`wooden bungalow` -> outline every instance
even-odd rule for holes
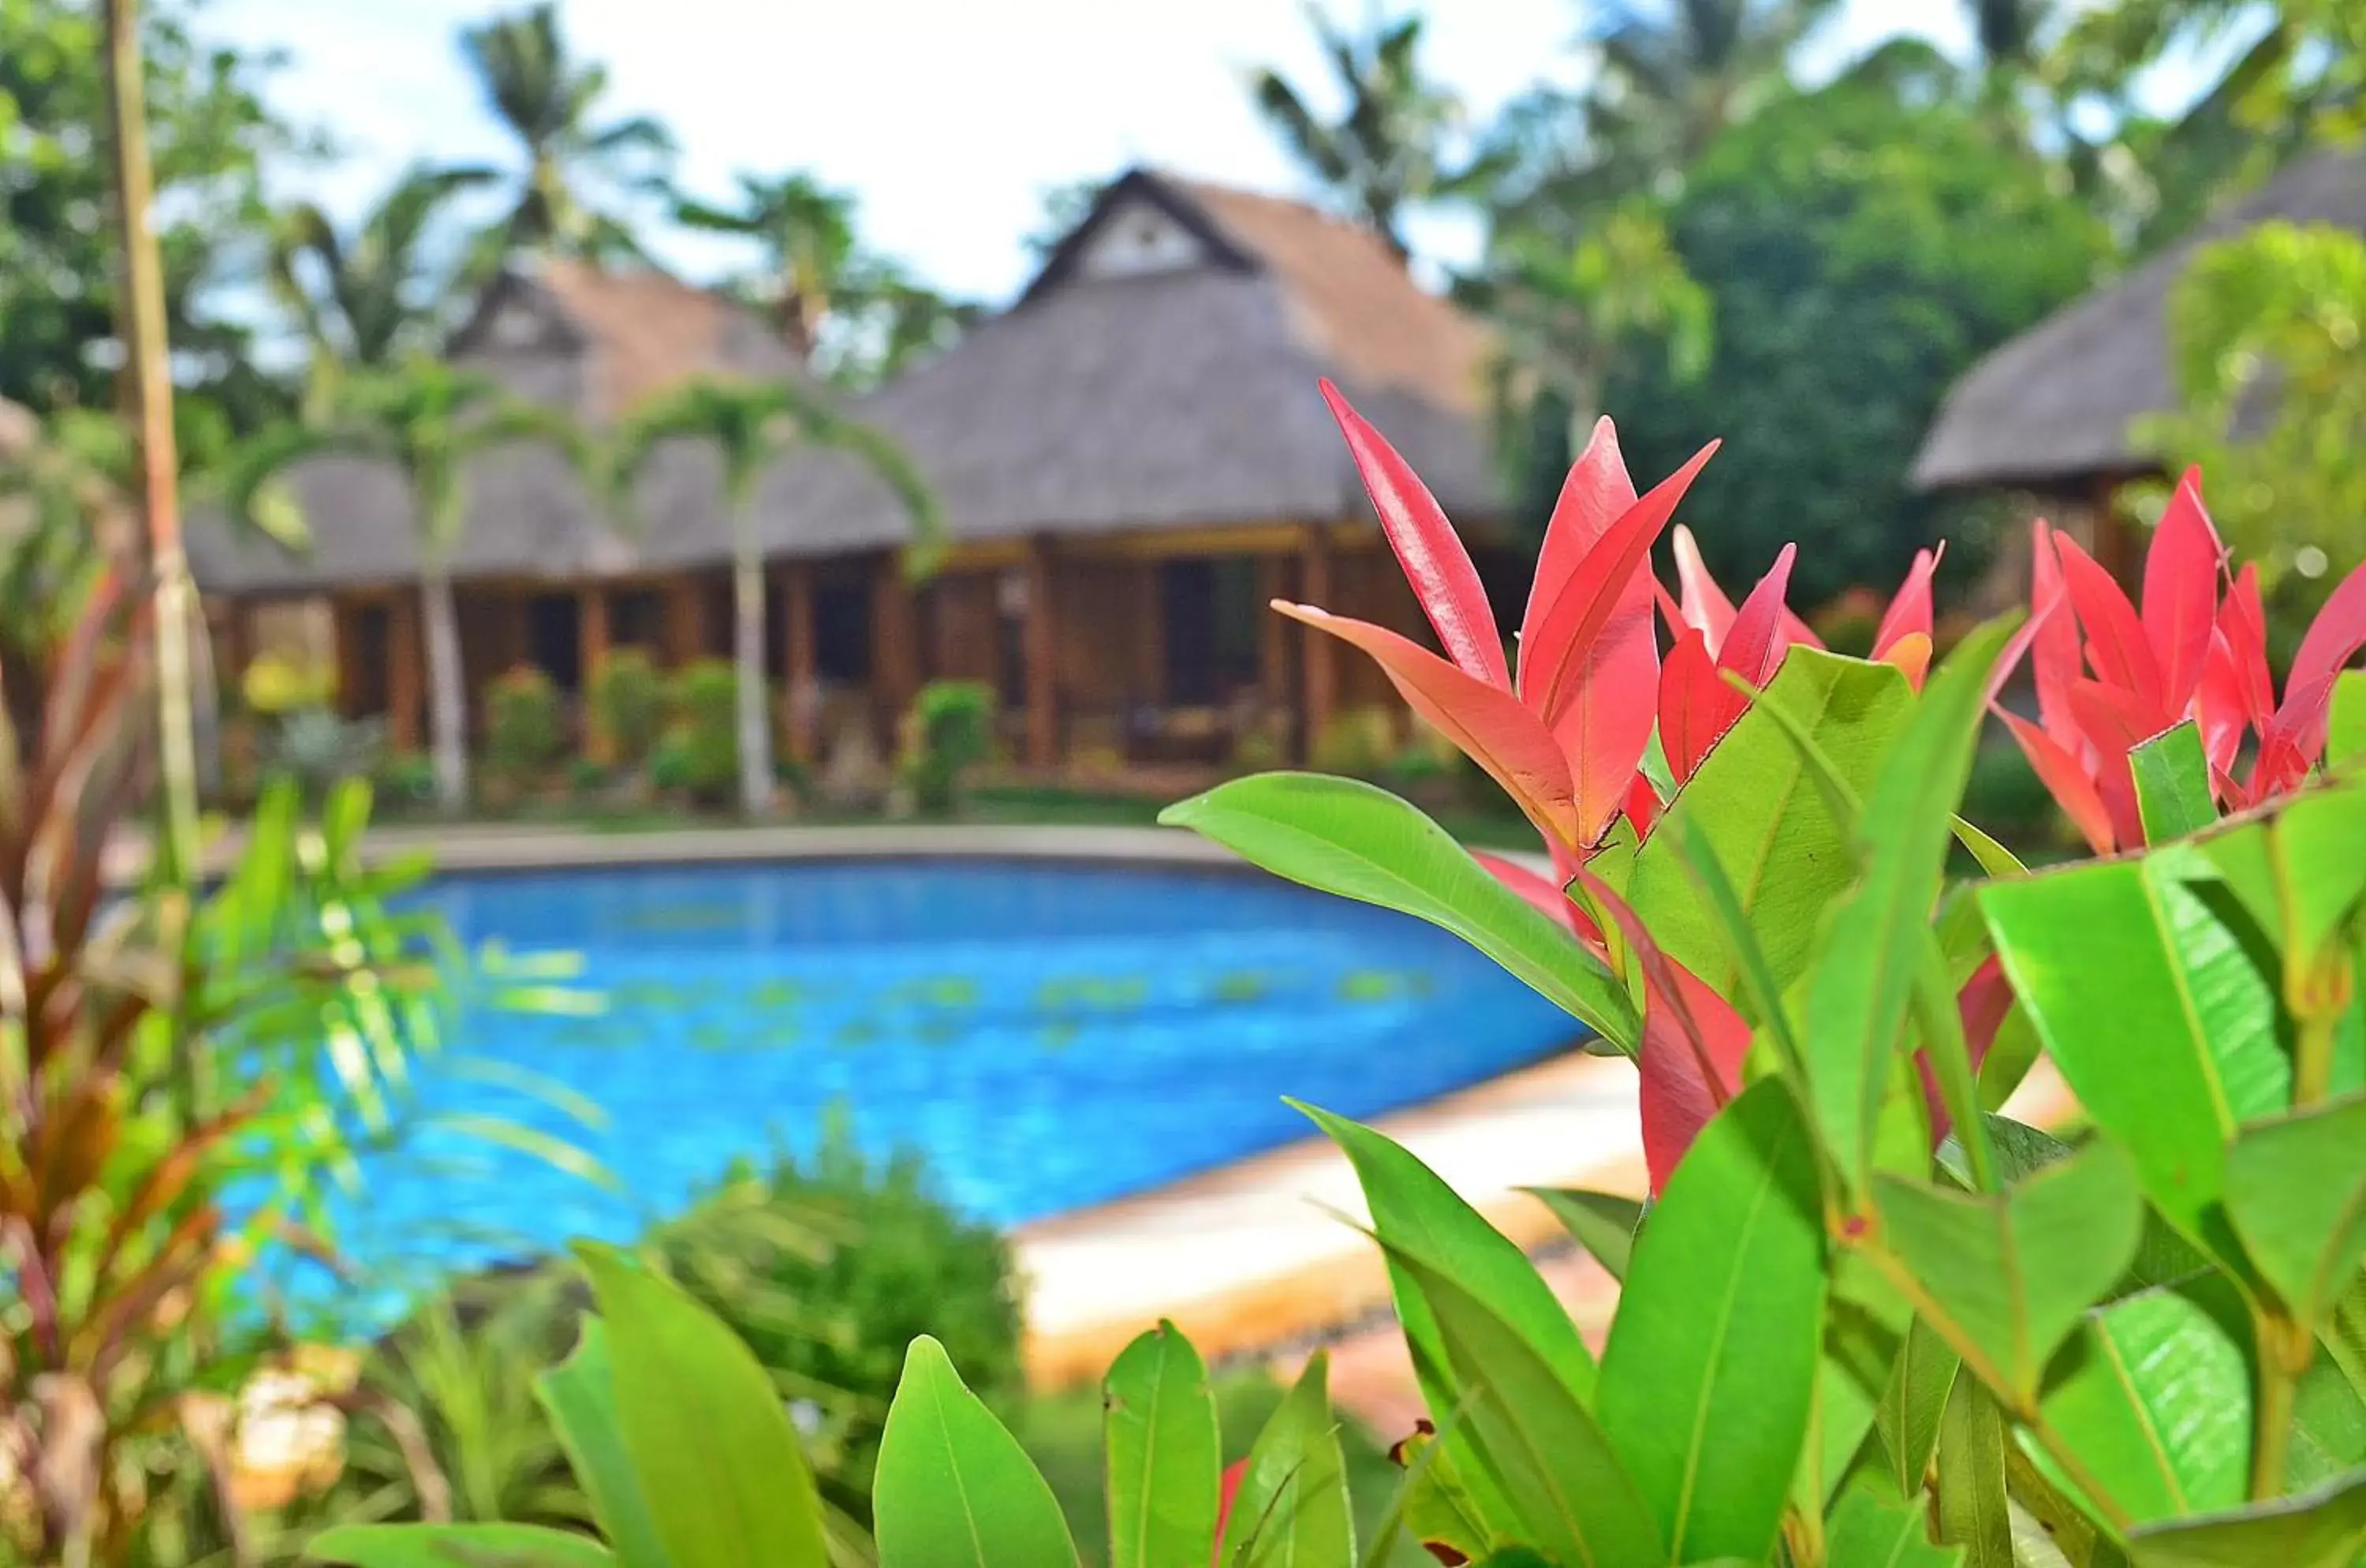
[[[1110,184],[1013,306],[853,408],[901,446],[939,497],[950,538],[940,571],[916,588],[899,569],[910,523],[876,479],[828,455],[798,459],[766,479],[757,506],[773,582],[771,659],[797,752],[813,755],[825,714],[887,722],[931,678],[982,679],[998,691],[1016,754],[1045,770],[1073,757],[1212,760],[1253,728],[1280,749],[1301,748],[1346,705],[1390,700],[1377,671],[1263,607],[1274,596],[1303,598],[1418,632],[1421,627],[1316,387],[1328,375],[1402,447],[1479,545],[1482,572],[1511,594],[1526,574],[1515,551],[1496,540],[1496,491],[1479,411],[1486,339],[1472,321],[1415,285],[1382,240],[1308,207],[1137,170]],[[608,646],[637,642],[670,661],[729,648],[728,533],[715,508],[712,458],[683,447],[656,466],[634,535],[618,534],[552,455],[520,449],[479,463],[456,567],[470,688],[524,660],[573,690]],[[609,276],[559,264],[497,286],[451,346],[453,357],[599,423],[649,391],[704,369],[785,377],[799,368],[760,321],[718,299],[655,276]],[[241,607],[272,596],[327,594],[337,606],[343,700],[349,713],[386,713],[398,745],[422,734],[415,554],[405,499],[392,475],[364,462],[322,460],[298,479],[317,545],[303,558],[230,542],[217,527],[192,543],[197,573],[237,660]]]
[[[2100,557],[2125,581],[2136,575],[2139,543],[2111,502],[2121,484],[2159,472],[2159,459],[2133,441],[2132,427],[2144,416],[2169,410],[2176,402],[2167,315],[2174,289],[2200,248],[2270,220],[2330,224],[2366,233],[2366,153],[2329,149],[2300,156],[2260,187],[2230,203],[2193,233],[2111,284],[2075,301],[1983,358],[1952,389],[1925,439],[1912,474],[1923,489],[2004,489],[2082,506],[2094,521]]]

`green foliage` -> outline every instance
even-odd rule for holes
[[[560,695],[548,675],[534,666],[519,666],[492,680],[486,691],[486,752],[490,771],[506,789],[528,793],[544,782],[565,750],[568,732]]]
[[[1200,1568],[1215,1552],[1221,1440],[1218,1409],[1197,1353],[1172,1324],[1164,1322],[1134,1341],[1113,1363],[1103,1384],[1106,1432],[1107,1510],[1110,1521],[1110,1568]]]
[[[718,804],[729,799],[738,777],[738,675],[729,660],[704,659],[691,662],[673,675],[668,700],[672,722],[652,761],[652,778],[660,787],[683,789],[703,804]]]
[[[2104,229],[2040,157],[1976,109],[1955,100],[1916,101],[1848,78],[1819,92],[1783,96],[1707,146],[1689,170],[1667,219],[1683,267],[1714,302],[1708,368],[1696,381],[1669,375],[1655,360],[1637,360],[1614,378],[1603,406],[1620,411],[1620,438],[1638,472],[1667,473],[1711,435],[1728,442],[1689,497],[1709,568],[1727,581],[1755,578],[1786,539],[1815,542],[1798,559],[1793,593],[1819,604],[1854,583],[1895,581],[1916,547],[1929,543],[1953,508],[1910,489],[1907,470],[1945,390],[1980,355],[2088,287],[2109,254]]]
[[[664,682],[647,652],[635,647],[611,649],[592,673],[590,687],[592,711],[598,733],[615,764],[637,769],[648,763],[662,731],[666,696]]]
[[[992,688],[979,682],[938,681],[922,687],[903,721],[898,767],[920,810],[935,816],[950,813],[959,806],[966,775],[990,753],[995,706]]]
[[[728,1321],[784,1390],[820,1407],[825,1440],[817,1451],[824,1497],[856,1521],[865,1521],[884,1418],[908,1343],[923,1333],[934,1338],[966,1384],[995,1403],[1008,1403],[1021,1388],[1020,1298],[1009,1246],[991,1228],[962,1217],[934,1194],[915,1159],[869,1162],[841,1132],[832,1131],[807,1161],[782,1156],[767,1169],[739,1169],[699,1209],[655,1235],[651,1247],[693,1296]]]
[[[1375,778],[1384,772],[1398,753],[1397,721],[1391,710],[1378,705],[1347,708],[1336,714],[1313,738],[1309,751],[1311,764],[1317,772],[1362,778]]]
[[[2183,272],[2171,299],[2169,321],[2180,407],[2147,423],[2141,434],[2177,466],[2203,464],[2212,481],[2214,519],[2236,550],[2258,560],[2271,581],[2289,570],[2312,579],[2357,558],[2366,541],[2366,378],[2358,347],[2366,323],[2366,241],[2343,228],[2270,222],[2203,248]]]

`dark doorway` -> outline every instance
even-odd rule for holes
[[[1166,702],[1177,706],[1211,706],[1227,702],[1241,687],[1255,684],[1258,677],[1258,639],[1256,615],[1256,573],[1253,558],[1174,560],[1162,565],[1160,589],[1166,669]]]
[[[389,670],[392,636],[389,607],[380,602],[359,604],[350,612],[355,619],[348,647],[356,667],[341,672],[349,716],[374,716],[387,714],[391,705]]]
[[[814,599],[817,668],[820,680],[835,683],[860,683],[868,680],[872,671],[871,589],[867,575],[824,576],[817,582]]]
[[[655,657],[663,645],[663,605],[659,592],[649,589],[636,589],[610,593],[610,638],[612,645],[639,648]]]
[[[574,594],[537,594],[528,602],[526,619],[526,658],[546,674],[559,690],[570,693],[580,690],[581,682],[580,617],[580,602]]]

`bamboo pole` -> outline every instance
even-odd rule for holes
[[[163,269],[152,220],[153,180],[145,130],[143,71],[136,0],[100,0],[107,42],[107,84],[121,245],[118,330],[123,344],[124,405],[133,425],[154,601],[165,868],[168,877],[186,888],[194,879],[197,849],[196,761],[188,633],[192,598],[175,491],[177,469]]]

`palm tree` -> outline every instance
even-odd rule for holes
[[[1422,75],[1417,57],[1424,26],[1418,14],[1375,26],[1365,37],[1342,32],[1311,0],[1306,10],[1347,107],[1335,120],[1324,121],[1289,81],[1269,67],[1255,72],[1249,85],[1256,108],[1292,156],[1346,209],[1384,236],[1402,256],[1409,253],[1401,227],[1405,209],[1421,202],[1469,194],[1483,184],[1492,170],[1482,159],[1448,171],[1445,145],[1463,117],[1455,95]]]
[[[684,196],[677,198],[674,216],[686,226],[752,241],[761,249],[767,279],[760,287],[783,339],[806,361],[812,360],[824,319],[851,294],[858,297],[867,291],[872,263],[857,243],[854,196],[828,188],[804,173],[792,173],[773,177],[739,174],[736,205],[718,208]]]
[[[764,560],[754,507],[757,489],[765,473],[797,447],[829,447],[850,452],[880,476],[904,502],[924,543],[938,535],[936,503],[902,453],[870,427],[847,420],[812,391],[793,384],[703,376],[659,395],[628,416],[617,432],[608,475],[619,504],[626,504],[635,481],[658,448],[675,441],[704,441],[714,446],[721,463],[720,491],[732,525],[738,750],[743,809],[752,816],[770,808],[773,786],[771,736],[764,698]]]
[[[377,458],[396,467],[410,491],[418,541],[429,685],[430,725],[439,801],[447,813],[461,810],[468,798],[466,696],[450,566],[466,521],[468,466],[497,446],[524,442],[547,443],[565,453],[581,472],[588,467],[583,439],[571,420],[558,411],[519,400],[488,378],[427,359],[414,357],[394,370],[358,374],[344,383],[335,407],[315,423],[284,425],[264,434],[237,454],[223,479],[232,515],[252,519],[277,490],[273,481],[301,457],[338,451]]]
[[[1625,188],[1639,189],[1687,167],[1720,131],[1749,118],[1767,96],[1786,85],[1788,62],[1797,47],[1838,8],[1839,0],[1670,0],[1648,8],[1622,0],[1591,36],[1601,65],[1585,100],[1587,134],[1598,155],[1622,169]]]
[[[525,155],[524,175],[510,214],[487,238],[484,259],[521,248],[552,252],[600,262],[641,256],[628,223],[596,202],[599,196],[659,194],[675,145],[664,126],[644,116],[595,124],[595,110],[609,84],[606,67],[572,59],[560,33],[554,4],[543,2],[462,31],[461,49],[495,116],[516,137]]]
[[[455,197],[497,178],[490,169],[413,165],[400,176],[374,208],[344,235],[319,205],[301,202],[278,217],[272,234],[267,274],[274,291],[296,318],[310,345],[312,362],[306,397],[316,413],[332,404],[339,372],[345,367],[385,369],[412,353],[431,351],[448,314],[452,278],[424,253],[436,219]]]

